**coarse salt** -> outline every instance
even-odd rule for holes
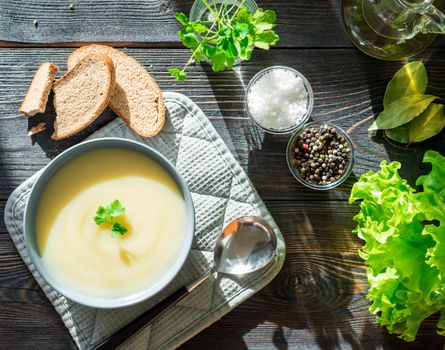
[[[308,110],[308,93],[303,80],[298,76],[294,72],[280,68],[276,68],[267,72],[256,81],[251,87],[247,97],[248,108],[252,118],[261,126],[266,129],[281,130],[285,130],[301,123]]]

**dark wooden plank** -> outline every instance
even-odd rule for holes
[[[166,72],[167,68],[179,65],[187,59],[187,50],[147,50],[133,49],[126,51],[135,57],[148,68],[164,90],[182,92],[189,96],[202,108],[233,151],[263,197],[269,200],[304,198],[308,200],[345,200],[355,177],[371,169],[376,169],[382,159],[400,160],[404,162],[403,174],[413,182],[418,175],[423,151],[429,148],[444,150],[445,142],[443,134],[425,143],[408,149],[386,140],[382,136],[372,137],[366,133],[374,115],[381,111],[382,98],[386,84],[400,64],[377,61],[369,58],[354,50],[277,50],[257,53],[250,64],[240,66],[238,70],[216,74],[210,71],[207,66],[198,65],[191,68],[189,82],[177,84]],[[244,90],[250,78],[260,69],[278,62],[298,69],[307,76],[315,91],[315,106],[312,118],[316,120],[334,122],[348,130],[356,147],[356,163],[353,176],[339,189],[328,192],[315,192],[304,188],[296,182],[288,171],[284,153],[288,137],[267,135],[254,126],[244,112]],[[5,200],[14,188],[46,164],[50,158],[83,139],[89,134],[115,117],[109,110],[91,128],[77,136],[62,142],[51,141],[49,130],[32,138],[26,137],[28,127],[46,119],[52,125],[53,114],[51,104],[46,115],[28,119],[20,116],[17,110],[34,72],[42,61],[50,60],[59,65],[62,71],[66,70],[65,61],[72,49],[1,49],[0,55],[0,167],[2,174],[0,178],[0,199]],[[445,50],[435,49],[426,52],[420,57],[426,62],[430,77],[430,92],[439,96],[445,96],[445,88],[442,82],[445,76]]]
[[[130,46],[140,43],[178,43],[177,33],[179,26],[173,16],[175,12],[182,11],[188,14],[193,1],[155,0],[108,1],[104,0],[81,0],[71,1],[76,5],[74,10],[69,9],[70,1],[60,0],[27,0],[18,2],[13,0],[2,0],[0,4],[0,41],[34,43],[109,42],[117,43],[128,42]],[[277,0],[269,1],[262,0],[257,2],[261,7],[275,9],[278,14],[278,32],[281,36],[280,47],[339,47],[351,45],[343,32],[338,1],[281,1]],[[39,24],[36,28],[33,20],[38,20]]]
[[[440,349],[443,343],[442,337],[435,334],[436,316],[425,321],[415,343],[407,344],[388,334],[378,326],[367,310],[369,303],[365,300],[367,285],[365,279],[364,267],[356,252],[362,242],[350,233],[354,225],[351,219],[356,210],[356,206],[350,206],[346,203],[291,201],[274,201],[267,203],[282,231],[287,243],[287,258],[283,269],[271,284],[223,318],[184,345],[183,349],[204,349],[211,343],[213,349],[306,349],[311,348],[334,349],[340,348],[369,349],[381,348],[390,349]],[[8,337],[0,337],[0,348],[27,347],[32,336],[37,348],[54,349],[72,346],[66,331],[40,290],[36,289],[32,278],[24,264],[17,260],[16,265],[7,263],[15,253],[15,248],[8,240],[7,235],[0,235],[0,279],[2,283],[0,290],[0,336],[9,332]],[[329,225],[321,224],[329,220]]]
[[[4,200],[0,200],[0,218],[3,218],[0,221],[0,235],[1,233],[6,231],[6,227],[3,219],[4,215],[4,211],[6,203],[6,201]]]
[[[47,45],[56,43],[68,46],[80,46],[85,42],[107,42],[120,47],[150,47],[179,45],[177,34],[179,27],[173,16],[176,11],[189,12],[193,1],[157,0],[107,1],[76,0],[71,2],[76,6],[74,10],[69,9],[70,1],[60,0],[27,0],[18,2],[13,0],[2,0],[0,4],[0,46],[12,46],[18,43]],[[277,31],[281,38],[278,47],[295,47],[310,48],[314,47],[327,48],[353,47],[343,29],[339,0],[303,1],[257,0],[259,7],[275,9],[279,18]],[[445,41],[442,37],[433,43],[433,47],[444,47]],[[38,20],[38,26],[34,26],[34,20]]]
[[[38,284],[32,277],[29,271],[17,251],[14,244],[8,234],[2,230],[0,236],[0,272],[1,288],[7,288],[13,290],[39,290]],[[0,301],[5,301],[1,297]]]
[[[0,288],[0,328],[0,348],[5,349],[42,349],[46,348],[51,349],[77,349],[68,331],[54,308],[48,306],[48,301],[42,291],[21,290],[19,301],[13,301],[16,296],[11,294],[15,290],[9,290]]]

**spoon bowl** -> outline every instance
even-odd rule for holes
[[[268,265],[274,258],[277,247],[277,239],[273,229],[264,219],[252,216],[246,216],[235,219],[226,226],[216,242],[214,252],[214,269],[218,272],[233,275],[242,275],[256,271]]]

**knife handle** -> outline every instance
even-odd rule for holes
[[[92,348],[92,350],[108,350],[115,349],[144,328],[150,324],[189,294],[187,287],[182,287],[175,292],[164,299],[153,307],[142,314],[125,326],[109,337],[104,340],[100,343]]]
[[[203,283],[211,276],[213,269],[209,269],[206,273],[188,285],[179,289],[145,312],[100,343],[91,348],[91,350],[113,350],[124,343],[130,338],[136,334],[145,327],[149,325],[175,305]]]

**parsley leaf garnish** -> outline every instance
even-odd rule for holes
[[[98,206],[100,207],[97,210],[96,215],[94,218],[95,221],[97,225],[100,225],[106,222],[107,218],[107,209],[102,206]]]
[[[94,218],[95,223],[98,225],[107,224],[111,226],[112,236],[114,238],[118,238],[124,235],[128,230],[124,225],[116,221],[116,218],[123,216],[125,213],[125,207],[123,207],[119,200],[114,200],[111,204],[105,207],[103,206],[99,206],[96,212],[96,216]]]
[[[116,217],[124,215],[125,211],[125,209],[122,205],[119,200],[114,200],[109,206],[110,217]]]
[[[112,237],[115,238],[119,238],[119,237],[124,235],[128,230],[126,227],[121,224],[117,222],[115,222],[112,227]]]

